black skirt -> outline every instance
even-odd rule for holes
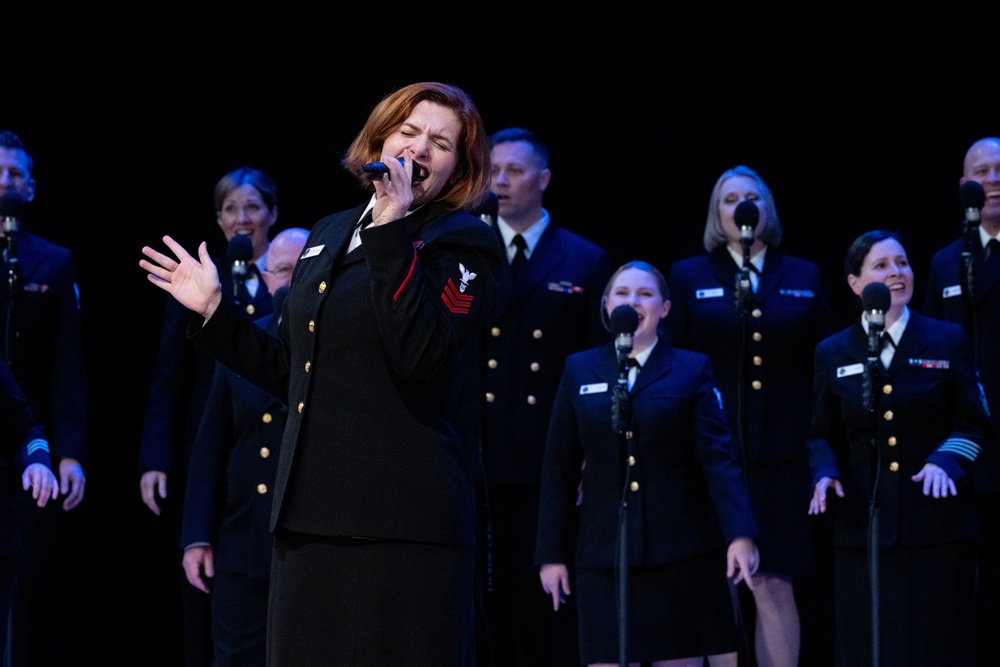
[[[468,667],[474,666],[473,547],[346,538],[318,538],[284,535],[275,537],[269,605],[267,650],[269,666],[300,665],[433,665]]]
[[[629,574],[627,594],[627,636],[626,657],[631,662],[664,660],[732,652],[738,648],[736,617],[730,585],[726,578],[726,558],[723,550],[681,561],[653,567],[633,568]],[[618,599],[617,573],[611,568],[577,570],[575,586],[579,617],[579,638],[581,659],[585,663],[617,663],[619,658]]]

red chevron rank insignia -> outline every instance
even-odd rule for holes
[[[468,314],[474,300],[474,296],[469,294],[463,294],[455,284],[451,278],[449,278],[441,295],[442,300],[451,313],[458,314]]]

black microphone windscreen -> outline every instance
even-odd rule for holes
[[[861,297],[864,310],[870,312],[880,311],[883,312],[888,311],[891,305],[891,294],[889,289],[884,283],[878,282],[872,282],[865,286],[862,292]]]
[[[22,195],[15,191],[11,190],[0,196],[0,217],[18,218],[23,214],[26,202]]]
[[[491,220],[495,220],[498,215],[498,198],[496,194],[488,190],[480,202],[470,213],[482,219],[486,216]]]
[[[630,306],[626,305],[620,305],[613,310],[610,316],[611,330],[614,334],[632,334],[638,329],[638,314],[636,310]]]
[[[759,221],[759,210],[757,206],[754,202],[748,200],[744,200],[737,205],[734,213],[735,223],[738,228],[748,227],[755,229]]]
[[[964,209],[980,209],[984,206],[986,196],[982,185],[975,181],[965,181],[960,188],[960,200],[961,204]]]
[[[249,236],[238,234],[229,240],[227,248],[227,259],[231,262],[249,262],[253,256],[253,247]]]

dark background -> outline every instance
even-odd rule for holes
[[[673,1],[654,8],[621,2],[597,10],[566,3],[557,8],[538,3],[433,4],[325,3],[160,4],[113,9],[66,1],[7,4],[2,11],[0,126],[18,132],[35,158],[38,191],[24,221],[37,233],[74,251],[81,291],[91,388],[92,422],[87,498],[81,509],[92,539],[79,549],[86,562],[90,594],[81,611],[94,632],[83,652],[111,664],[174,663],[177,632],[172,570],[180,563],[138,493],[137,450],[165,297],[139,270],[140,249],[168,232],[192,250],[203,239],[217,252],[224,246],[213,215],[212,189],[220,175],[245,163],[272,174],[279,186],[279,226],[310,226],[321,216],[359,203],[363,195],[337,162],[377,100],[400,84],[430,79],[457,83],[476,99],[489,131],[518,124],[539,132],[551,145],[553,180],[545,202],[555,221],[609,248],[616,262],[646,258],[666,272],[673,261],[700,252],[709,190],[723,170],[741,163],[756,168],[774,192],[789,252],[820,263],[841,323],[854,316],[852,297],[841,274],[843,255],[852,238],[870,228],[889,227],[905,232],[917,282],[915,306],[919,308],[930,254],[960,234],[962,216],[957,193],[964,152],[976,138],[1000,134],[995,39],[982,36],[996,17],[964,4],[900,11],[823,2],[780,4]],[[54,602],[54,620],[82,607]]]

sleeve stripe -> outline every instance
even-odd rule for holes
[[[967,439],[952,438],[944,441],[938,448],[937,451],[942,452],[949,452],[974,461],[979,455],[983,449],[976,443]]]
[[[27,452],[29,456],[39,450],[49,452],[49,447],[47,441],[43,439],[36,438],[28,443],[27,448]]]

